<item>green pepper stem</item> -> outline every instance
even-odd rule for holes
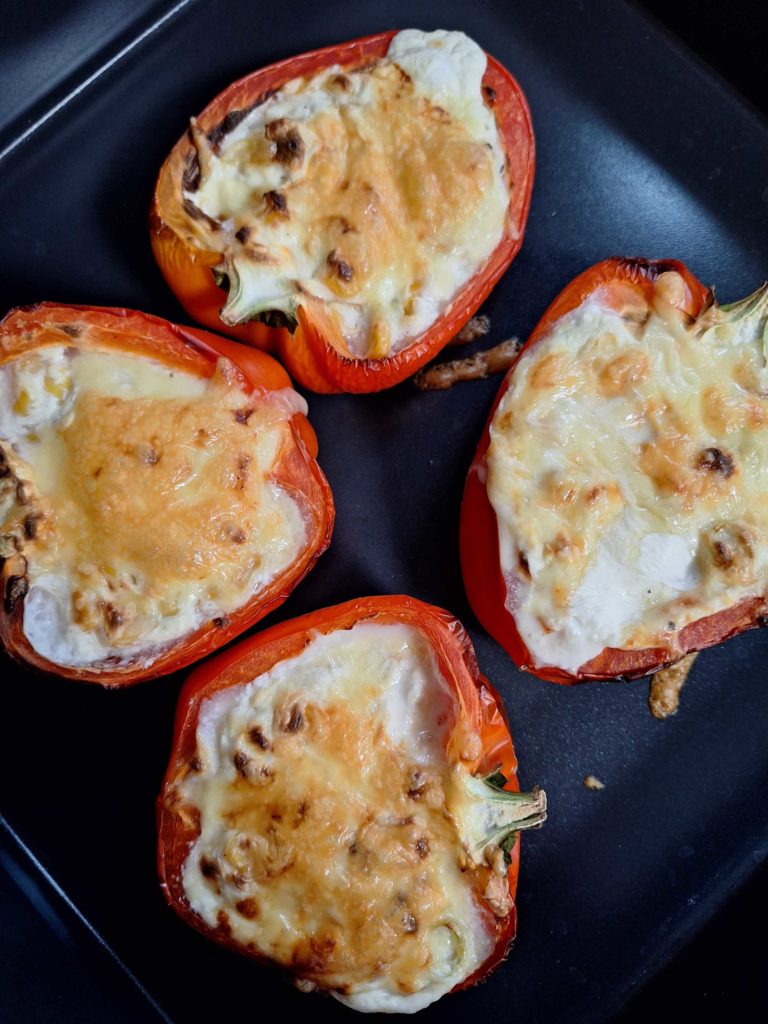
[[[547,802],[545,792],[537,787],[526,793],[512,791],[502,788],[507,781],[499,770],[484,776],[474,776],[463,772],[462,783],[464,798],[462,812],[462,833],[469,854],[476,863],[482,863],[494,848],[499,848],[508,856],[518,831],[540,827],[547,818]]]
[[[745,343],[756,342],[761,343],[766,362],[768,362],[768,283],[763,285],[745,299],[725,305],[713,305],[700,316],[696,325],[697,332],[702,336],[711,331],[725,340],[738,340]]]

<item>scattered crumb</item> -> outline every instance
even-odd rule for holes
[[[480,315],[471,318],[449,343],[451,345],[455,345],[467,343],[477,340],[485,336],[489,333],[491,325],[490,318],[485,315]]]
[[[465,359],[449,361],[432,365],[415,374],[414,383],[421,390],[442,390],[450,388],[459,381],[481,379],[495,373],[507,370],[512,364],[519,350],[519,342],[515,337],[488,349],[479,352]]]
[[[686,656],[671,666],[656,673],[651,677],[648,702],[651,713],[655,718],[663,720],[677,713],[679,706],[681,690],[687,679],[692,666],[699,653],[695,652]]]
[[[300,992],[307,993],[314,991],[317,987],[316,983],[315,983],[309,979],[298,977],[300,978],[294,978],[293,983]]]
[[[588,774],[583,780],[584,787],[590,790],[601,790],[605,788],[605,784],[593,774]]]

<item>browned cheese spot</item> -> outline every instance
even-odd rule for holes
[[[551,557],[558,557],[563,556],[567,557],[572,551],[572,544],[569,538],[563,532],[558,532],[555,537],[544,546],[544,553]]]
[[[677,495],[684,505],[690,505],[696,498],[696,482],[701,483],[700,477],[693,481],[693,474],[690,467],[690,455],[687,438],[676,430],[671,430],[663,436],[658,438],[652,443],[646,443],[641,446],[639,464],[640,468],[650,479],[659,493],[664,496]]]
[[[248,920],[252,920],[258,918],[260,911],[260,907],[258,902],[253,896],[236,902],[235,908],[240,915]]]
[[[148,466],[153,466],[157,464],[160,458],[160,456],[156,448],[151,444],[138,444],[138,456],[143,463]]]
[[[208,857],[202,856],[199,863],[201,873],[204,878],[211,880],[217,878],[219,875],[219,869],[217,864]]]
[[[245,752],[241,751],[237,751],[233,757],[233,761],[236,771],[244,778],[248,778],[248,770],[251,760]]]
[[[350,282],[354,275],[353,269],[350,264],[343,259],[336,248],[329,253],[327,259],[328,263],[338,278],[345,282]]]
[[[208,215],[187,197],[183,198],[183,208],[185,212],[192,220],[201,221],[211,230],[215,231],[219,229],[220,225],[216,220]]]
[[[309,974],[320,975],[326,972],[330,961],[336,948],[336,941],[332,936],[320,934],[304,939],[300,939],[294,947],[292,959],[293,965],[298,969]]]
[[[304,153],[304,144],[301,136],[296,126],[289,124],[286,120],[281,118],[266,125],[265,134],[268,140],[275,143],[275,160],[280,163],[293,166],[298,165],[302,160]]]
[[[229,916],[226,910],[220,909],[217,914],[217,922],[216,931],[224,936],[229,937],[232,931]]]
[[[182,187],[185,191],[192,192],[196,191],[199,187],[201,178],[201,168],[197,152],[194,148],[188,153],[185,163],[184,170],[182,176]]]
[[[715,563],[719,568],[728,569],[734,564],[734,556],[732,548],[723,541],[715,540],[713,544],[713,558]]]
[[[208,140],[215,152],[219,152],[221,144],[225,136],[235,129],[259,102],[258,100],[257,103],[246,108],[234,109],[228,112],[219,124],[214,127],[208,134]]]
[[[82,329],[79,325],[73,324],[65,324],[59,325],[59,329],[68,336],[74,338],[79,337],[82,333]]]
[[[429,113],[430,118],[441,123],[450,123],[451,117],[448,111],[441,107],[435,105],[430,108]]]
[[[298,731],[303,727],[304,721],[304,714],[300,704],[294,703],[290,709],[288,716],[281,724],[282,731],[293,733]]]
[[[23,526],[24,537],[28,540],[33,540],[37,537],[38,531],[38,525],[42,518],[41,513],[32,513],[24,519]]]
[[[108,633],[115,633],[124,623],[124,617],[121,611],[111,602],[104,602],[102,609],[105,628]]]
[[[717,474],[726,479],[733,475],[735,468],[733,456],[717,447],[710,447],[704,449],[699,455],[696,464],[698,469]]]
[[[250,407],[245,407],[245,408],[234,410],[234,416],[236,423],[244,425],[248,423],[249,418],[253,415],[254,409]]]
[[[226,537],[234,543],[239,545],[245,543],[247,536],[244,530],[240,527],[234,524],[227,524],[224,528]]]
[[[203,770],[203,763],[201,758],[195,754],[189,763],[189,767],[193,772],[198,773]]]
[[[269,264],[274,262],[271,254],[268,248],[262,244],[253,244],[247,248],[247,256],[256,263]]]
[[[411,775],[408,783],[407,794],[410,799],[415,800],[420,800],[424,793],[427,782],[425,774],[416,768]]]
[[[418,923],[416,917],[407,909],[403,911],[401,919],[403,930],[405,934],[415,934],[418,930]]]
[[[550,389],[563,382],[566,376],[564,372],[565,357],[559,353],[550,353],[538,359],[534,364],[530,372],[530,386],[534,389]]]
[[[220,616],[222,617],[217,617],[212,620],[213,625],[218,628],[222,628],[230,625],[231,620],[225,616]]]
[[[495,104],[497,94],[495,89],[487,85],[483,87],[483,91],[487,102],[490,107],[493,107]]]
[[[245,244],[248,240],[251,234],[252,230],[248,225],[244,225],[239,228],[235,234],[236,240],[242,244]]]
[[[288,209],[286,197],[282,192],[276,190],[272,190],[264,193],[264,199],[267,206],[272,212],[288,216]]]
[[[248,476],[250,464],[252,460],[250,456],[242,454],[238,457],[235,481],[235,490],[244,490]]]
[[[5,590],[4,607],[7,614],[11,614],[14,610],[17,604],[28,593],[28,581],[26,576],[16,575],[10,575],[7,579]]]
[[[624,352],[617,356],[602,367],[598,377],[599,388],[602,395],[607,398],[612,398],[624,394],[633,386],[646,380],[650,373],[650,364],[644,352]]]
[[[267,750],[271,749],[271,745],[259,724],[250,728],[248,732],[248,737],[251,743],[263,750]]]
[[[339,216],[335,218],[338,224],[342,234],[355,233],[357,230],[350,222],[347,218]]]
[[[716,524],[703,534],[704,540],[713,566],[724,575],[735,582],[749,583],[754,575],[754,551],[749,531],[745,526],[739,523],[723,522]]]
[[[429,854],[430,850],[429,841],[425,835],[417,839],[414,845],[414,848],[418,856],[422,859],[426,858]]]

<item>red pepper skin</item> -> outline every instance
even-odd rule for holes
[[[299,307],[298,326],[293,335],[288,330],[271,328],[255,321],[234,326],[225,325],[219,315],[225,295],[215,283],[210,269],[221,261],[219,254],[192,246],[172,224],[181,203],[181,178],[193,148],[187,134],[179,140],[160,171],[150,214],[151,239],[154,255],[169,286],[194,321],[276,354],[292,375],[304,387],[323,393],[379,391],[401,382],[435,357],[477,310],[513,260],[522,245],[534,177],[535,145],[529,109],[521,88],[511,74],[490,55],[483,83],[494,109],[507,160],[509,181],[514,183],[504,236],[486,263],[456,295],[447,309],[427,331],[399,353],[382,359],[362,359],[346,356],[334,339],[335,331],[322,322],[322,316]],[[307,76],[334,64],[352,68],[386,55],[394,30],[303,54],[265,67],[228,86],[196,119],[205,132],[220,124],[229,111],[246,108],[271,89],[277,89],[293,78]]]
[[[197,825],[173,811],[175,781],[183,775],[196,752],[196,731],[202,703],[222,689],[242,683],[270,670],[276,663],[299,654],[315,634],[348,629],[359,622],[411,625],[421,631],[434,651],[443,674],[457,696],[463,721],[481,736],[483,750],[476,763],[467,767],[481,775],[499,768],[508,780],[506,788],[518,792],[517,763],[506,713],[499,695],[479,670],[471,642],[463,627],[450,613],[407,596],[381,596],[358,599],[304,615],[247,638],[196,668],[183,686],[177,707],[170,761],[157,803],[158,841],[158,870],[164,898],[182,919],[204,935],[236,951],[263,960],[259,955],[244,949],[228,936],[211,928],[189,907],[182,884],[182,869],[190,847],[199,834]],[[516,908],[505,918],[497,919],[487,907],[486,924],[495,935],[493,951],[483,965],[456,989],[467,988],[486,976],[503,959],[516,931]],[[518,879],[520,837],[512,849],[508,875],[510,896],[514,899]]]
[[[291,419],[292,443],[276,468],[275,478],[288,487],[303,506],[310,540],[298,559],[263,590],[230,616],[222,627],[209,623],[173,643],[148,667],[129,663],[101,668],[59,666],[38,655],[23,633],[23,598],[0,610],[0,640],[9,654],[28,667],[50,674],[112,688],[124,687],[181,669],[226,644],[281,604],[329,545],[335,512],[331,490],[316,461],[317,438],[305,415],[296,412]],[[44,303],[10,311],[0,323],[0,364],[47,344],[77,343],[60,330],[61,326],[77,325],[98,337],[99,347],[141,355],[199,376],[210,376],[220,355],[226,357],[242,371],[249,391],[268,401],[270,394],[291,387],[290,379],[281,365],[270,356],[201,330],[183,327],[145,313],[118,308]],[[1,581],[5,592],[8,561]]]
[[[668,651],[658,648],[627,650],[607,648],[573,674],[551,666],[537,666],[516,628],[514,616],[505,607],[506,587],[500,565],[497,518],[487,495],[485,480],[490,424],[515,372],[516,361],[505,377],[492,407],[466,481],[461,509],[460,548],[465,589],[474,612],[486,630],[507,651],[518,666],[547,681],[564,684],[574,684],[582,681],[640,677],[660,669],[669,663]],[[557,321],[599,291],[602,303],[620,308],[633,291],[646,300],[652,297],[657,279],[663,272],[676,271],[687,285],[682,308],[694,318],[711,303],[711,293],[681,262],[670,260],[657,261],[638,258],[612,258],[597,264],[576,277],[549,306],[517,358],[543,338]],[[763,599],[753,598],[691,623],[680,634],[680,646],[687,652],[711,646],[758,624],[758,617],[765,612]]]

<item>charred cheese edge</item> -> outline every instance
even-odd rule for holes
[[[740,304],[707,309],[694,323],[679,308],[684,284],[675,272],[660,275],[650,308],[619,311],[606,308],[599,291],[559,321],[522,356],[492,419],[487,457],[487,492],[497,518],[501,567],[507,583],[506,604],[535,663],[574,672],[604,649],[665,648],[671,661],[683,654],[677,640],[684,626],[752,597],[765,596],[768,579],[768,285]]]
[[[190,908],[218,935],[291,971],[303,989],[322,988],[358,1011],[412,1012],[426,1006],[474,973],[494,951],[494,913],[504,918],[512,908],[499,831],[508,837],[511,818],[502,822],[493,802],[513,811],[518,828],[542,823],[545,808],[543,794],[498,793],[470,774],[460,757],[477,757],[478,735],[463,733],[456,700],[442,676],[429,643],[417,628],[406,624],[358,623],[351,628],[316,635],[299,655],[282,661],[250,682],[225,688],[203,702],[197,725],[195,755],[166,794],[166,807],[200,826],[182,868],[183,889]]]
[[[506,162],[494,114],[484,101],[481,84],[488,60],[482,50],[462,33],[407,30],[394,36],[386,58],[358,69],[329,68],[290,82],[240,117],[206,135],[193,120],[191,135],[197,151],[196,167],[181,183],[186,232],[191,242],[223,255],[215,274],[229,292],[220,316],[231,326],[276,310],[291,321],[299,305],[319,304],[330,317],[339,336],[353,357],[383,358],[405,347],[434,323],[459,289],[477,272],[503,238],[509,202]]]
[[[53,663],[70,667],[134,662],[149,666],[167,646],[208,622],[234,612],[294,561],[304,546],[307,532],[301,509],[272,475],[290,439],[289,416],[304,403],[292,391],[272,401],[243,393],[241,374],[222,358],[210,379],[135,354],[53,343],[18,356],[0,366],[0,439],[3,473],[0,483],[0,554],[26,563],[23,632],[35,651]]]

